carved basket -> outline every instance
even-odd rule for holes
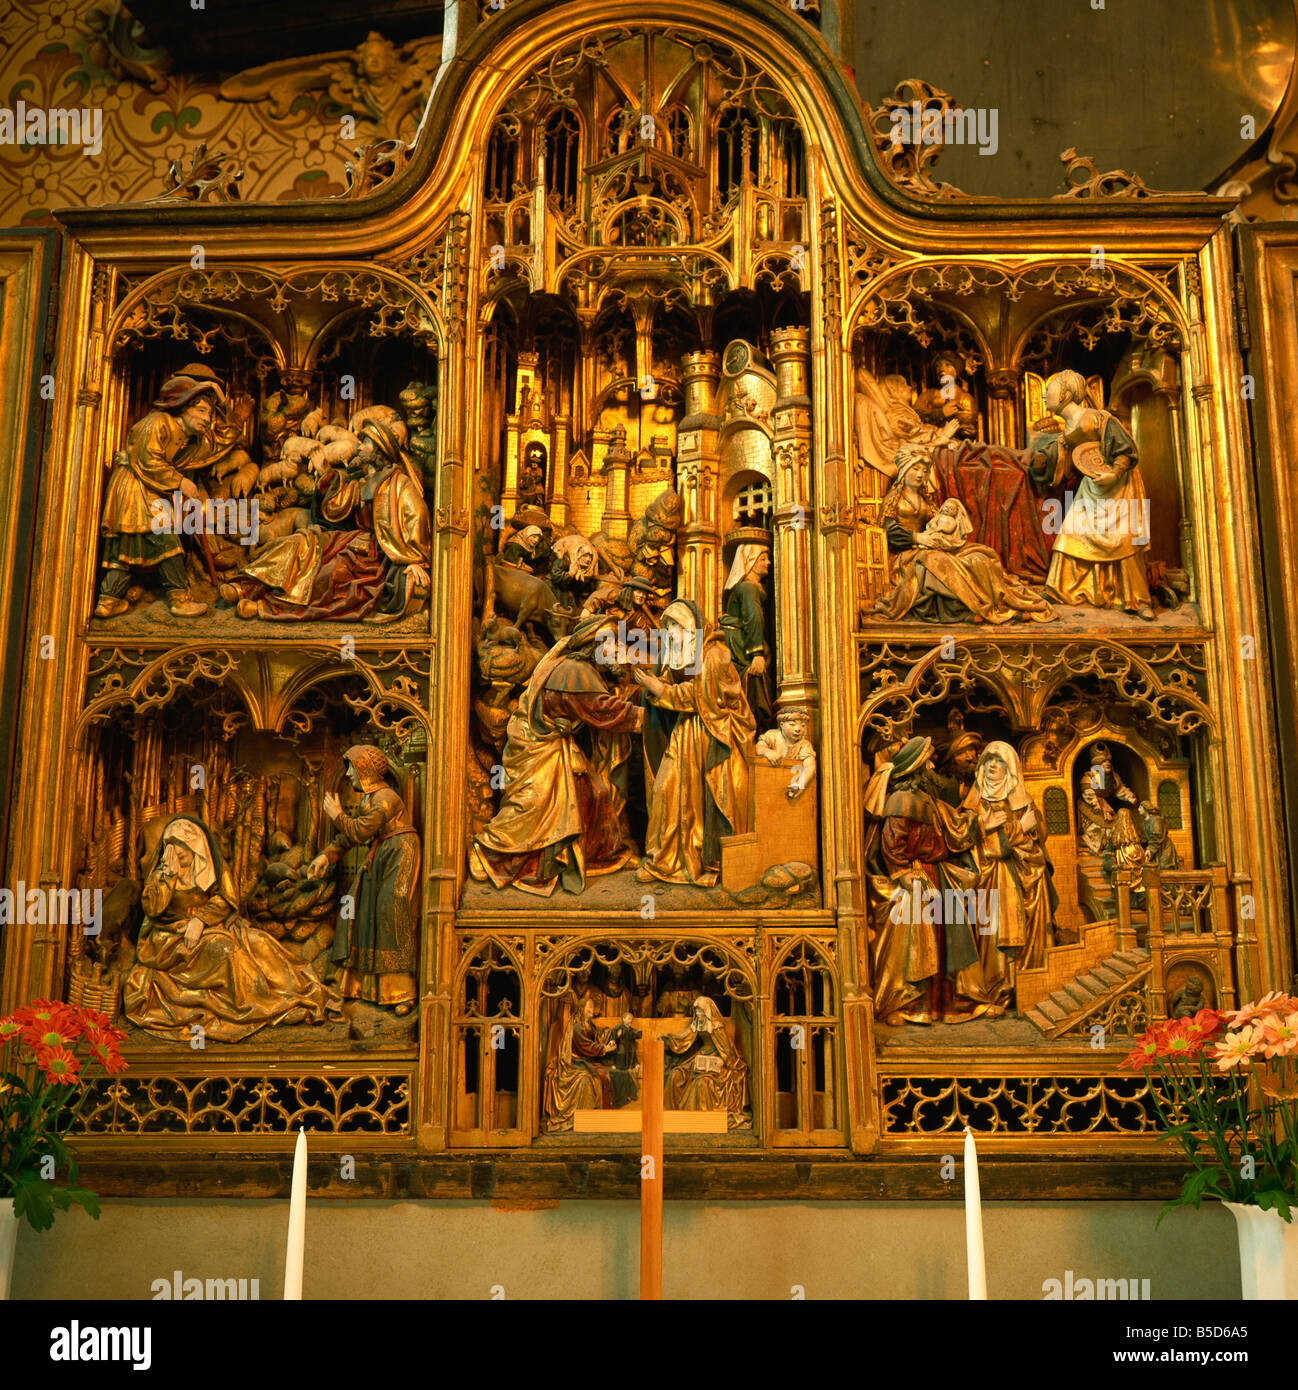
[[[122,972],[104,968],[83,958],[72,962],[68,995],[68,1003],[74,1007],[90,1008],[105,1013],[111,1021],[116,1019],[121,1004]]]

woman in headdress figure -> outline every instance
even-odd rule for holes
[[[983,750],[974,773],[974,784],[962,806],[975,819],[976,831],[972,851],[977,870],[977,887],[982,902],[989,904],[990,931],[980,933],[978,939],[984,984],[1001,1008],[1013,1005],[1016,970],[1041,967],[1051,940],[1054,913],[1058,900],[1045,850],[1044,829],[1024,787],[1017,754],[1009,744],[994,740]]]
[[[659,629],[664,650],[660,676],[635,667],[633,672],[654,706],[645,716],[645,750],[652,778],[645,856],[635,876],[642,882],[662,881],[712,887],[719,878],[722,837],[746,833],[749,825],[750,762],[754,759],[756,725],[724,637],[716,626],[705,631],[701,612],[693,600],[677,599],[664,610]]]
[[[763,583],[771,568],[770,551],[763,545],[745,542],[737,547],[725,586],[725,613],[719,622],[736,671],[743,683],[748,703],[758,727],[767,728],[772,721],[771,675],[765,623],[766,593]]]
[[[147,864],[141,902],[144,913],[136,948],[136,962],[124,982],[123,1011],[132,1023],[152,1034],[182,1043],[201,1036],[216,1042],[238,1042],[266,1026],[321,1022],[342,1012],[338,994],[320,980],[309,964],[295,960],[275,938],[250,924],[236,913],[236,891],[211,833],[199,820],[183,815],[170,818]]]
[[[725,1110],[731,1127],[744,1123],[747,1118],[747,1066],[725,1027],[725,1022],[714,1000],[700,994],[694,1000],[691,1020],[685,1028],[664,1038],[665,1058],[668,1069],[665,1078],[665,1108],[679,1110]]]
[[[893,620],[910,617],[939,622],[970,621],[1000,624],[1015,620],[1047,621],[1053,617],[1052,606],[1022,582],[1007,573],[994,549],[969,540],[973,528],[965,504],[953,498],[946,500],[915,539],[915,549],[905,553],[898,566],[894,588],[875,603],[875,615]]]
[[[371,745],[355,745],[344,754],[349,781],[362,797],[354,814],[345,813],[337,796],[327,792],[323,808],[339,831],[308,868],[308,877],[319,878],[353,846],[368,845],[367,855],[350,890],[354,915],[339,917],[331,952],[343,997],[393,1007],[398,1015],[409,1014],[417,999],[416,950],[420,900],[420,841],[401,795],[386,782],[390,764],[381,750]]]

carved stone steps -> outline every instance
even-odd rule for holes
[[[1057,1038],[1068,1033],[1082,1033],[1090,1023],[1102,1021],[1117,998],[1127,992],[1142,988],[1150,969],[1150,954],[1140,947],[1129,951],[1115,952],[1106,958],[1079,971],[1078,975],[1024,1011],[1023,1016],[1048,1038]]]

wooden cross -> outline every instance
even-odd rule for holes
[[[662,1034],[680,1030],[683,1019],[675,1018],[635,1020],[644,1033],[640,1046],[641,1074],[640,1092],[642,1109],[577,1110],[574,1115],[574,1133],[641,1133],[641,1237],[640,1300],[662,1300],[663,1133],[726,1133],[728,1117],[725,1111],[665,1111],[663,1106],[665,1062]]]

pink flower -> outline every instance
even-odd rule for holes
[[[1298,1022],[1281,1018],[1273,1013],[1261,1018],[1257,1026],[1262,1034],[1264,1055],[1268,1058],[1289,1055],[1298,1045]]]
[[[1284,1018],[1298,1011],[1298,1001],[1279,991],[1271,991],[1254,1003],[1246,1004],[1233,1013],[1228,1010],[1223,1016],[1230,1028],[1239,1028],[1266,1014],[1276,1014]]]
[[[1261,1029],[1253,1026],[1246,1026],[1241,1030],[1229,1033],[1217,1046],[1214,1055],[1218,1069],[1225,1071],[1243,1063],[1247,1063],[1256,1052],[1260,1050],[1262,1043]]]

